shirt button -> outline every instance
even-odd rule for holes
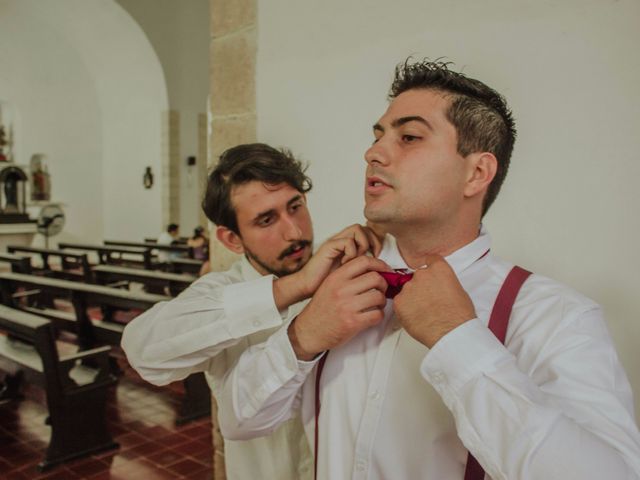
[[[256,320],[253,321],[253,324],[255,327],[259,327],[261,325],[261,321],[256,319]]]
[[[376,390],[370,394],[370,398],[373,400],[378,400],[380,398],[380,394],[379,391]]]
[[[360,460],[356,462],[356,469],[359,471],[364,471],[366,467],[366,462],[362,460]]]
[[[433,373],[433,377],[434,381],[438,383],[442,383],[444,380],[444,375],[441,371],[437,371]]]

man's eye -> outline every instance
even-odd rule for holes
[[[273,221],[273,217],[264,217],[258,221],[258,226],[269,226]]]
[[[410,143],[414,142],[420,138],[420,137],[405,134],[405,135],[402,136],[402,140],[406,143]]]

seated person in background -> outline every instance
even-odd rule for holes
[[[166,231],[160,234],[157,240],[157,245],[171,245],[177,242],[179,235],[179,227],[176,223],[172,223],[167,226]],[[158,251],[158,261],[165,263],[176,256],[175,254],[171,254],[166,251]]]
[[[381,246],[369,229],[355,225],[344,230],[327,241],[312,255],[313,230],[305,196],[311,188],[311,181],[304,173],[301,163],[288,152],[262,144],[238,145],[223,153],[217,166],[210,174],[203,208],[209,219],[216,224],[216,236],[227,249],[245,256],[225,272],[211,272],[201,277],[172,301],[159,303],[129,323],[123,332],[122,345],[130,363],[145,380],[157,385],[164,385],[197,372],[206,372],[215,395],[227,371],[246,348],[263,341],[297,314],[325,277],[342,263],[371,249],[377,254]],[[313,476],[312,460],[299,418],[294,418],[264,438],[247,441],[227,442],[224,449],[228,479],[247,479],[310,480]]]
[[[208,260],[208,254],[209,240],[204,234],[204,227],[198,226],[194,229],[194,233],[192,237],[187,240],[187,245],[193,249],[193,258],[197,260]]]

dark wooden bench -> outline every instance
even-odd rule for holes
[[[178,273],[188,273],[198,275],[202,266],[204,261],[200,260],[184,258],[176,258],[169,261],[168,267],[171,272]]]
[[[189,238],[187,237],[180,237],[176,239],[173,241],[177,244],[183,245],[187,245]],[[157,238],[153,238],[147,237],[143,239],[145,243],[157,243]]]
[[[119,346],[125,325],[114,321],[116,311],[129,309],[146,310],[158,302],[170,300],[171,297],[102,286],[29,275],[24,275],[6,272],[0,274],[0,287],[3,303],[8,306],[23,309],[29,312],[38,314],[53,321],[59,328],[76,333],[80,347],[86,349],[105,344]],[[190,376],[184,380],[185,394],[176,423],[180,424],[210,414],[210,392],[204,374],[198,373]],[[24,305],[13,296],[19,287],[43,290],[51,297],[69,299],[75,308],[73,313],[48,308],[40,309],[36,306]],[[101,320],[91,320],[88,311],[89,306],[100,306],[104,315]]]
[[[0,262],[4,263],[8,263],[11,267],[11,271],[15,273],[32,274],[32,269],[30,257],[21,256],[10,253],[0,253]]]
[[[96,280],[98,284],[107,285],[121,281],[143,283],[150,291],[157,290],[162,291],[167,288],[172,296],[176,296],[198,278],[192,275],[163,272],[129,268],[107,265],[98,265],[93,269]]]
[[[83,348],[90,348],[98,344],[118,345],[125,325],[114,321],[115,312],[134,309],[144,311],[160,301],[171,300],[168,296],[151,294],[143,292],[133,292],[128,290],[32,275],[25,275],[6,272],[0,273],[2,300],[5,305],[17,308],[26,308],[54,321],[61,328],[78,334],[80,343]],[[38,310],[39,305],[24,307],[13,298],[19,287],[46,292],[48,297],[70,300],[74,308],[74,313],[47,308]],[[91,320],[87,309],[91,306],[101,307],[103,315],[101,320]]]
[[[73,243],[59,243],[59,248],[65,250],[69,249],[81,251],[94,252],[98,259],[98,263],[103,264],[121,264],[139,266],[149,270],[153,268],[151,249],[147,248],[140,248],[110,245],[100,245]]]
[[[154,250],[163,251],[186,257],[187,258],[193,258],[193,249],[185,244],[172,244],[168,245],[162,244],[157,244],[157,242],[136,242],[126,241],[104,240],[103,244],[110,246],[120,246],[138,248],[146,248],[152,251]]]
[[[16,389],[22,380],[44,387],[49,414],[48,421],[51,427],[51,435],[44,459],[38,466],[42,470],[71,459],[118,447],[111,437],[106,424],[106,405],[108,388],[116,383],[116,378],[111,374],[108,360],[109,346],[101,347],[66,356],[59,356],[52,325],[47,319],[0,305],[0,338],[0,366],[12,379],[6,382]],[[15,391],[4,392],[8,398],[16,398]],[[93,367],[86,367],[89,361]]]
[[[93,282],[93,274],[86,254],[81,254],[60,250],[21,246],[8,246],[7,251],[13,254],[18,253],[24,253],[39,257],[41,262],[41,267],[37,268],[32,265],[32,272],[40,272],[48,276],[66,279],[75,279],[87,282]],[[59,269],[53,268],[50,261],[53,258],[59,260]]]

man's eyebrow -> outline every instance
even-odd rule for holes
[[[270,209],[259,213],[254,217],[253,222],[259,222],[262,218],[270,216],[274,214],[275,214],[275,209]]]
[[[420,116],[408,116],[404,117],[401,117],[392,121],[390,127],[397,128],[407,123],[415,121],[425,125],[428,129],[433,131],[432,125],[424,118]],[[379,123],[377,123],[372,127],[374,132],[384,133],[385,131],[384,127]]]
[[[287,202],[287,206],[289,206],[299,201],[303,198],[302,195],[296,195]]]
[[[420,116],[409,116],[405,117],[401,117],[391,122],[392,127],[397,128],[407,123],[412,122],[418,122],[426,126],[428,129],[433,130],[432,125],[424,118]]]
[[[260,221],[262,218],[270,216],[275,214],[276,213],[276,209],[270,209],[262,212],[260,212],[255,216],[253,221],[256,222]],[[287,207],[288,207],[297,202],[301,200],[304,197],[300,194],[296,195],[290,199],[287,203]]]

